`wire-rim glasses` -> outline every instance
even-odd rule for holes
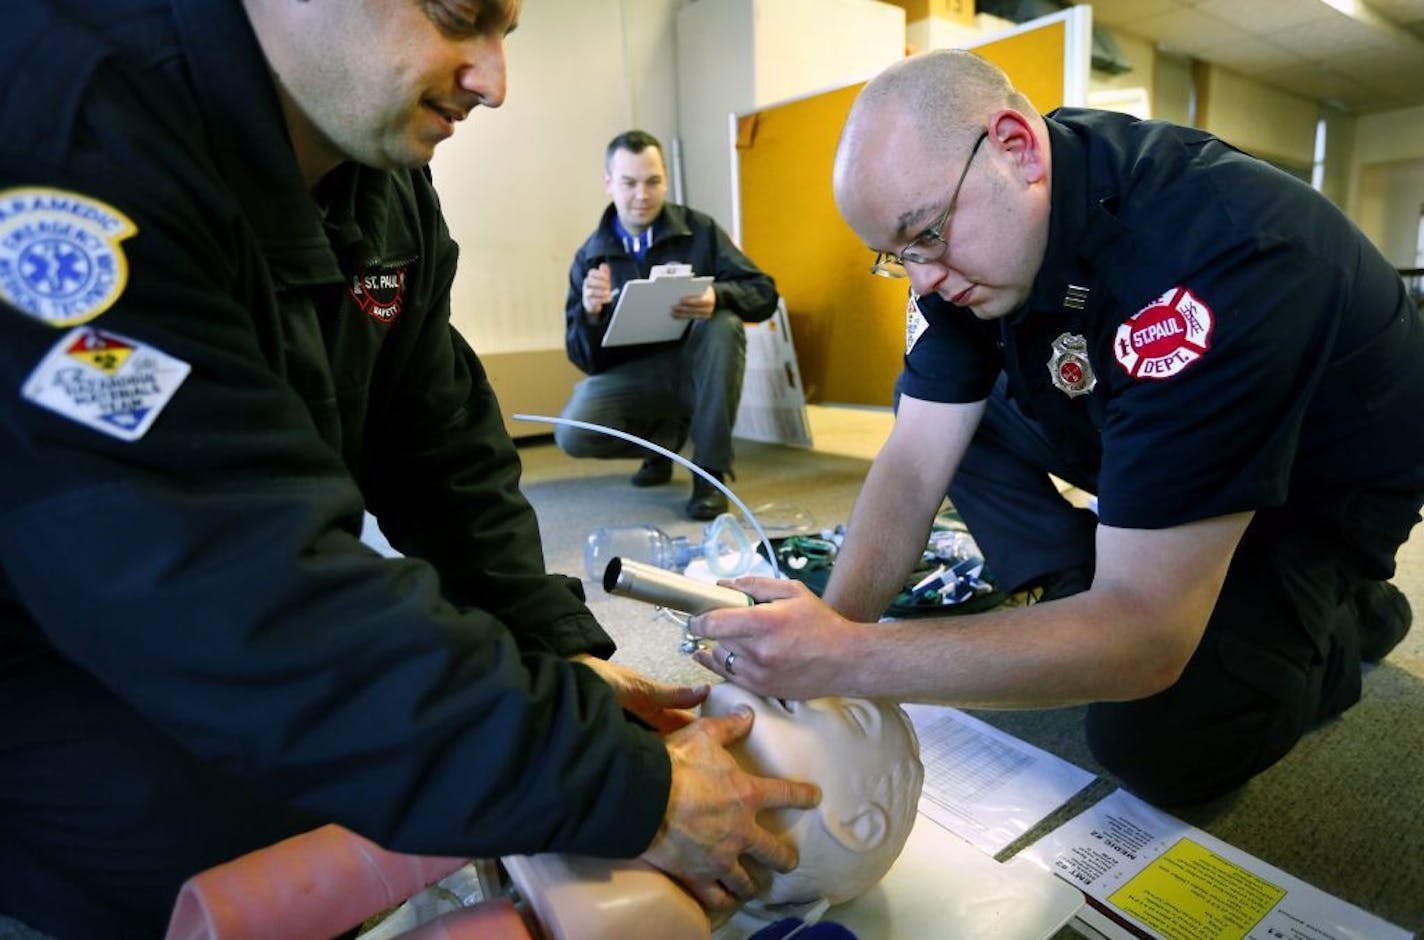
[[[878,251],[869,272],[878,276],[893,278],[906,278],[905,263],[930,264],[943,257],[948,247],[944,231],[957,204],[957,200],[964,181],[974,158],[988,134],[987,128],[978,136],[964,165],[945,210],[932,225],[915,238],[905,249],[898,253]]]

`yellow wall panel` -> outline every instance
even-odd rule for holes
[[[808,401],[888,405],[903,361],[908,283],[869,275],[873,255],[838,215],[831,189],[832,165],[840,131],[861,83],[766,109],[740,119],[738,149],[743,250],[774,277],[786,303]],[[979,46],[973,50],[1004,68],[1036,107],[1047,112],[1063,102],[1066,30],[1062,21]]]
[[[889,404],[903,349],[903,317],[905,285],[868,274],[873,257],[840,217],[831,192],[832,163],[840,129],[862,83],[763,111],[744,119],[739,137],[743,250],[775,277],[787,306],[808,400]]]
[[[1038,28],[974,47],[972,51],[1002,68],[1011,78],[1016,88],[1026,96],[1040,112],[1045,113],[1063,105],[1064,96],[1067,31],[1065,22],[1060,20]]]

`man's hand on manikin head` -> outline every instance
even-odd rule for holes
[[[761,890],[747,866],[751,863],[779,873],[792,869],[797,863],[797,852],[789,840],[775,835],[758,823],[758,814],[766,810],[811,809],[820,801],[820,789],[811,783],[762,777],[746,771],[728,751],[729,745],[745,737],[752,728],[753,716],[749,709],[714,717],[703,717],[664,738],[672,764],[672,782],[663,825],[641,858],[679,880],[704,906],[713,911],[725,910],[758,895]]]
[[[923,775],[915,733],[902,709],[890,702],[828,696],[799,702],[759,696],[729,682],[714,686],[702,708],[702,716],[730,714],[745,707],[757,717],[750,734],[733,742],[729,751],[751,773],[816,783],[823,796],[816,809],[783,809],[766,814],[765,824],[774,834],[789,838],[799,854],[799,864],[793,871],[763,871],[753,859],[746,864],[761,885],[757,899],[771,904],[804,903],[824,899],[835,905],[859,895],[882,879],[902,850],[915,822]]]

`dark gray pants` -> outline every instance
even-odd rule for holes
[[[693,463],[708,470],[730,472],[733,463],[732,430],[740,398],[746,358],[746,333],[741,319],[721,309],[708,319],[694,322],[680,345],[593,375],[578,383],[561,417],[607,426],[642,437],[675,452],[691,439]],[[557,445],[571,457],[634,458],[651,456],[647,450],[612,436],[557,425],[554,433]]]

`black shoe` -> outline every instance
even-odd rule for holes
[[[728,504],[725,495],[718,489],[699,475],[694,476],[692,494],[686,506],[686,513],[689,518],[695,520],[710,520],[727,511]],[[720,482],[724,479],[723,473],[716,471],[707,471]]]
[[[1384,581],[1371,581],[1356,589],[1353,600],[1358,613],[1360,652],[1360,661],[1372,663],[1382,660],[1408,634],[1412,621],[1412,612],[1409,602],[1402,592],[1392,584]]]
[[[660,456],[654,456],[645,459],[630,481],[634,487],[649,487],[663,485],[670,481],[672,474],[672,461],[668,458]]]

